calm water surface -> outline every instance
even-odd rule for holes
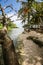
[[[13,41],[15,45],[17,37],[25,30],[22,28],[14,28],[16,29],[12,29],[8,34]]]

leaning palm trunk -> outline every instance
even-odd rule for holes
[[[15,49],[13,43],[13,42],[7,35],[5,30],[3,31],[2,29],[0,32],[0,39],[1,41],[0,42],[2,45],[3,56],[4,62],[5,65],[19,65],[16,54]]]

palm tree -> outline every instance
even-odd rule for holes
[[[31,12],[32,2],[33,4],[34,0],[27,0],[26,2],[24,1],[20,2],[22,3],[22,7],[18,12],[18,17],[21,17],[23,23],[24,22],[25,22],[27,19],[29,23],[29,20]]]
[[[33,10],[34,8],[33,12],[32,13],[33,18],[31,19],[34,19],[34,23],[38,24],[42,23],[43,13],[43,3],[42,2],[40,3],[37,2],[33,3]],[[37,12],[34,13],[34,10]]]
[[[21,4],[22,2],[22,7],[18,12],[18,17],[21,17],[23,23],[24,22],[27,20],[27,25],[30,24],[40,24],[42,22],[43,14],[42,16],[43,12],[43,3],[39,3],[34,0],[27,0],[26,2],[22,1]],[[39,6],[40,4],[40,8]]]

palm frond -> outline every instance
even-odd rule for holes
[[[20,17],[20,16],[23,12],[23,8],[21,8],[18,12],[18,17]]]

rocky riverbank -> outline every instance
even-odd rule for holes
[[[43,34],[35,32],[36,31],[32,31],[28,32],[24,32],[20,35],[19,36],[17,40],[16,48],[16,52],[19,54],[17,56],[19,60],[18,60],[21,65],[43,65]],[[41,48],[39,45],[39,43],[38,43],[34,41],[33,40],[33,39],[37,41],[36,39],[39,39],[37,40],[41,43],[40,44],[42,44]],[[29,38],[32,37],[32,39]],[[41,41],[42,42],[40,42],[40,41]]]

